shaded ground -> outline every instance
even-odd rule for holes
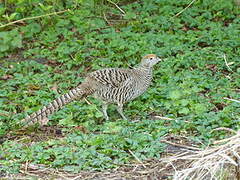
[[[94,172],[84,171],[80,173],[76,174],[73,174],[62,171],[61,170],[48,168],[40,165],[33,165],[27,164],[22,166],[21,174],[5,176],[5,178],[29,179],[30,179],[34,177],[41,179],[52,179],[50,178],[57,179],[111,179],[164,179],[169,179],[172,175],[172,169],[164,167],[164,165],[160,163],[162,162],[151,160],[153,161],[148,161],[143,163],[131,164],[108,171],[100,172]]]
[[[191,167],[190,165],[193,161],[189,160],[178,158],[184,154],[185,155],[195,154],[203,149],[197,148],[202,145],[197,143],[184,136],[169,135],[164,137],[161,142],[166,144],[165,151],[161,155],[161,159],[149,159],[145,161],[141,161],[130,149],[128,153],[132,155],[134,160],[130,163],[116,168],[102,171],[81,171],[80,173],[76,173],[68,172],[63,169],[59,168],[52,168],[49,166],[41,164],[35,164],[28,162],[22,164],[18,174],[8,174],[0,173],[0,179],[57,179],[62,180],[69,179],[73,180],[82,179],[88,179],[121,180],[132,179],[163,180],[172,179],[176,171],[182,170]],[[31,143],[45,141],[51,139],[59,139],[63,138],[67,134],[61,129],[65,129],[62,127],[57,127],[45,126],[32,131],[32,129],[22,130],[10,132],[4,139],[1,139],[1,143],[2,142],[9,140],[17,142],[22,142],[24,138],[26,141],[25,145],[31,146]],[[223,175],[223,179],[236,179],[236,169],[229,165],[227,163],[224,167],[225,171]],[[77,130],[87,133],[83,127],[79,126],[79,127],[69,129],[75,131]],[[166,159],[170,157],[176,157],[178,160],[175,160],[171,162],[166,160]],[[205,178],[206,180],[211,179],[211,175],[209,173]],[[31,142],[28,141],[30,138]]]
[[[150,159],[146,161],[140,161],[129,149],[129,153],[133,156],[135,160],[131,164],[127,164],[123,166],[110,170],[100,172],[94,171],[83,171],[80,173],[70,173],[58,168],[51,168],[45,165],[28,163],[22,164],[21,169],[19,174],[1,174],[1,179],[31,179],[35,178],[40,179],[99,179],[159,179],[171,179],[174,173],[174,169],[177,167],[182,168],[183,165],[187,165],[182,161],[178,161],[175,165],[174,163],[174,168],[172,166],[161,161],[161,159]],[[35,132],[28,133],[30,132],[23,130],[8,134],[3,141],[8,140],[18,141],[22,139],[29,138],[36,142],[45,140],[53,138],[63,138],[63,133],[60,128],[52,127],[43,127]],[[161,154],[161,158],[165,158],[171,156],[184,152],[190,152],[198,150],[197,145],[193,142],[182,136],[166,136],[162,142],[167,144],[165,152]],[[77,127],[78,130],[84,131],[83,127]]]

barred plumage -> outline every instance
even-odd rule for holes
[[[107,111],[107,107],[109,103],[116,103],[118,106],[117,110],[123,119],[127,119],[124,115],[122,110],[123,104],[129,101],[134,99],[139,96],[146,91],[150,84],[152,80],[152,67],[161,60],[157,56],[153,54],[148,55],[144,56],[139,66],[135,68],[131,69],[112,68],[108,68],[100,70],[95,71],[89,74],[86,78],[84,82],[77,87],[71,90],[67,93],[59,97],[46,106],[22,120],[25,124],[38,122],[43,125],[42,120],[60,109],[65,105],[77,99],[80,99],[86,96],[91,95],[102,100],[103,100],[103,113],[106,119],[108,119]]]

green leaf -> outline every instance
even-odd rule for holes
[[[183,100],[180,100],[181,105],[183,106],[187,106],[189,104],[189,100],[185,99],[181,99]]]
[[[194,109],[197,114],[202,114],[200,113],[206,112],[207,108],[208,107],[204,104],[195,104],[194,107]]]
[[[181,113],[179,114],[186,114],[184,115],[189,114],[190,110],[189,109],[185,107],[186,108],[183,108],[177,112]]]
[[[0,45],[0,52],[4,52],[8,50],[9,48],[9,46],[7,45]]]
[[[175,91],[171,91],[169,94],[169,97],[174,100],[180,99],[181,98],[181,94],[183,94],[178,90],[173,90]]]
[[[73,116],[70,112],[70,115],[69,113],[67,117],[65,117],[59,121],[60,126],[61,125],[68,126],[72,126],[76,125],[76,124],[73,119]]]

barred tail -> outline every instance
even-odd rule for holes
[[[81,85],[71,90],[67,93],[62,95],[41,109],[34,113],[22,120],[22,124],[23,123],[25,127],[26,125],[31,123],[32,124],[37,122],[41,125],[45,124],[43,122],[44,119],[47,119],[48,116],[56,112],[62,108],[62,107],[78,98],[82,98],[84,96],[89,94],[89,93],[85,91],[87,90],[86,88],[82,88],[83,86]]]

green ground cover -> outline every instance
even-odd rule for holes
[[[239,129],[240,111],[240,104],[227,99],[240,100],[240,9],[233,1],[215,0],[217,1],[198,0],[179,15],[174,16],[185,8],[191,1],[187,0],[178,1],[158,0],[130,1],[76,1],[72,0],[64,1],[18,0],[1,2],[0,5],[0,135],[4,140],[0,146],[0,172],[17,173],[23,163],[42,164],[56,168],[62,168],[67,171],[76,172],[83,170],[100,170],[117,167],[135,160],[129,150],[141,160],[153,158],[160,158],[160,153],[164,151],[165,145],[159,141],[164,137],[172,134],[186,136],[197,142],[201,142],[202,146],[207,145],[213,140],[225,137],[225,132],[213,130],[220,127]],[[55,98],[71,89],[82,81],[86,73],[105,67],[127,67],[136,65],[142,56],[154,52],[164,60],[154,68],[154,80],[150,89],[143,95],[125,106],[125,114],[129,117],[128,121],[122,120],[113,106],[109,109],[110,121],[105,121],[100,110],[100,101],[88,97],[89,105],[85,100],[72,103],[50,117],[49,127],[60,128],[65,135],[59,137],[50,135],[42,137],[43,132],[33,129],[19,133],[17,123],[28,114],[34,112]],[[66,10],[70,11],[54,15],[23,21],[3,27],[1,25],[27,17],[34,17],[54,12]],[[158,116],[171,118],[173,120],[165,120],[157,118]],[[113,4],[118,3],[121,10]],[[40,138],[32,138],[32,134]]]

